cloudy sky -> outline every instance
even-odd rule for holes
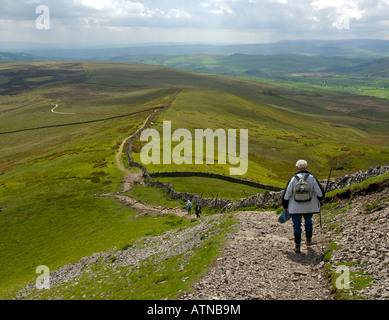
[[[389,39],[389,0],[213,0],[0,0],[0,41],[14,41],[87,45],[135,44],[153,42],[220,43],[263,43],[284,40],[309,39],[337,39],[360,38]]]

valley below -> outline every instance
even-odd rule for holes
[[[358,171],[387,166],[389,150],[389,104],[386,96],[350,94],[328,88],[288,86],[284,83],[228,75],[206,73],[135,63],[88,61],[35,61],[0,63],[0,249],[0,298],[5,300],[20,299],[64,299],[156,300],[163,299],[279,300],[388,299],[387,255],[388,251],[388,174],[384,173],[340,188],[332,188],[323,204],[323,230],[319,229],[319,216],[315,216],[314,244],[299,255],[294,254],[291,224],[279,224],[280,202],[267,200],[232,209],[251,197],[267,197],[281,191],[295,171],[296,160],[303,158],[308,161],[310,171],[325,184],[331,170],[331,181],[348,177]],[[212,178],[212,174],[228,177],[233,163],[222,162],[221,144],[215,143],[211,155],[205,142],[201,149],[205,161],[195,162],[195,129],[215,131],[245,129],[248,133],[248,170],[233,181]],[[163,152],[158,156],[160,161],[142,165],[141,154],[148,142],[141,139],[141,133],[146,127],[163,138],[165,121],[170,121],[172,133],[184,129],[191,133],[190,159],[187,163],[165,162]],[[44,265],[50,269],[50,290],[36,289],[37,267]],[[203,204],[200,219],[184,210],[186,200]],[[350,277],[345,288],[337,288],[340,266],[347,267]],[[178,150],[183,139],[170,140],[172,150]],[[185,172],[202,173],[200,177],[185,176]],[[214,159],[213,164],[206,161],[209,155]],[[166,139],[159,141],[162,150]],[[330,74],[315,74],[320,78]],[[297,76],[310,77],[311,73]]]

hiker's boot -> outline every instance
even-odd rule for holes
[[[306,231],[306,240],[307,246],[311,246],[312,244],[312,231]]]
[[[295,251],[296,253],[300,253],[301,251],[300,252],[301,244],[301,234],[294,234],[295,246]]]

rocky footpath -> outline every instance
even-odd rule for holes
[[[294,251],[294,246],[292,226],[290,221],[284,224],[278,223],[278,217],[275,212],[264,212],[250,211],[248,212],[238,212],[234,214],[238,222],[237,230],[229,235],[222,256],[218,258],[214,266],[198,283],[193,286],[193,291],[184,293],[180,296],[180,300],[195,300],[199,299],[212,300],[312,300],[324,300],[331,299],[328,283],[324,272],[322,259],[323,253],[321,245],[318,241],[319,237],[314,233],[316,242],[310,247],[305,246],[304,239],[302,245],[302,253],[297,255]]]
[[[307,248],[302,240],[302,254],[295,254],[293,250],[293,237],[291,220],[283,224],[278,223],[274,212],[237,212],[238,228],[236,232],[230,234],[222,255],[206,276],[193,286],[193,291],[181,295],[181,299],[277,299],[293,300],[318,299],[322,300],[333,299],[343,292],[348,299],[389,300],[389,196],[388,181],[377,190],[369,188],[360,191],[351,198],[335,198],[327,204],[322,213],[323,229],[323,236],[320,232],[318,215],[314,215],[314,245]],[[329,277],[335,273],[342,274],[338,267],[347,267],[350,277],[342,282],[330,284]],[[342,291],[342,285],[346,290]],[[324,252],[326,258],[324,263]]]
[[[296,254],[294,250],[292,222],[279,223],[277,214],[273,211],[237,211],[231,214],[238,220],[235,230],[229,233],[221,255],[215,262],[212,268],[193,286],[193,290],[181,294],[178,299],[185,300],[201,299],[206,300],[271,300],[327,300],[335,298],[328,279],[328,270],[334,272],[340,266],[346,266],[352,274],[348,296],[376,300],[389,299],[389,190],[387,181],[378,189],[368,188],[345,198],[340,196],[327,202],[322,215],[324,235],[320,233],[318,215],[314,216],[313,246],[307,247],[303,236],[301,254]],[[197,250],[220,222],[224,214],[215,214],[200,218],[199,224],[180,230],[172,230],[158,237],[146,237],[119,251],[115,248],[108,252],[97,253],[72,264],[67,265],[50,273],[51,285],[54,287],[75,280],[84,273],[90,271],[95,265],[111,261],[110,268],[123,267],[134,268],[146,258],[164,259],[171,256]],[[173,213],[179,214],[168,208],[166,212],[159,208],[149,206],[124,196],[118,192],[107,196],[114,197],[123,203],[137,209],[139,213],[155,215]],[[34,284],[30,284],[17,295],[16,299],[39,299]],[[270,193],[265,196],[265,201],[273,201]],[[326,253],[326,263],[322,260],[328,247],[331,254]],[[358,288],[358,278],[366,282]],[[62,298],[55,296],[53,292],[53,300]],[[381,171],[371,171],[374,175]],[[363,176],[363,172],[358,175]]]

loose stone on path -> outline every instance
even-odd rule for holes
[[[331,299],[327,281],[323,271],[322,252],[318,239],[314,239],[313,246],[306,248],[304,234],[302,242],[302,253],[297,255],[294,251],[293,234],[291,222],[280,224],[277,219],[277,215],[273,212],[238,212],[234,215],[238,221],[238,226],[236,231],[228,235],[228,240],[221,256],[216,262],[215,266],[197,283],[193,287],[194,292],[187,292],[180,295],[180,300],[210,300],[214,299],[231,300],[324,300]]]

